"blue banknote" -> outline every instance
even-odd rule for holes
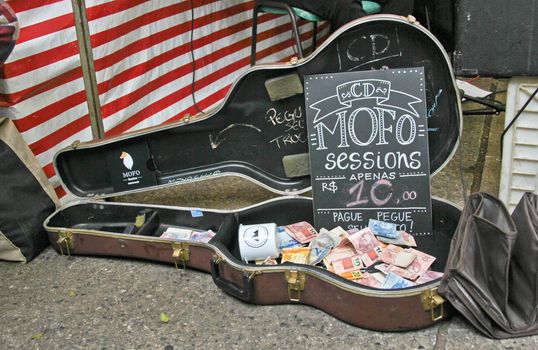
[[[277,227],[277,239],[279,250],[281,250],[285,248],[297,247],[302,246],[302,244],[296,240],[290,235],[287,233],[284,227]]]
[[[414,283],[403,278],[391,272],[389,272],[386,277],[384,282],[381,288],[386,289],[399,289],[411,287],[415,285]]]
[[[373,231],[375,235],[385,237],[392,239],[397,239],[400,235],[397,229],[397,225],[393,223],[385,222],[373,219],[369,219],[368,227]]]

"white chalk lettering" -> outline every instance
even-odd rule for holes
[[[362,215],[362,213],[358,212],[350,212],[347,211],[343,212],[333,212],[333,218],[334,222],[349,222],[351,221],[358,222],[363,220]]]
[[[417,127],[415,118],[408,114],[403,114],[396,119],[396,111],[383,108],[375,107],[373,109],[365,107],[359,107],[351,112],[347,118],[348,109],[335,113],[336,118],[327,118],[314,125],[317,133],[317,139],[319,142],[316,150],[323,150],[327,149],[325,139],[331,135],[338,138],[339,143],[338,148],[346,148],[350,147],[349,140],[358,146],[369,146],[377,140],[376,145],[384,145],[389,144],[388,135],[394,135],[394,139],[401,145],[407,145],[411,143],[415,140],[417,133]],[[387,122],[387,118],[396,120],[396,128]],[[361,130],[365,136],[362,141],[357,134],[357,130]],[[328,120],[332,120],[334,124],[328,126]],[[404,136],[404,130],[407,131]]]
[[[124,179],[126,178],[130,178],[138,176],[142,175],[140,174],[142,173],[138,170],[132,170],[134,171],[125,172],[122,174]]]
[[[333,170],[337,169],[341,170],[345,170],[349,169],[355,171],[360,169],[369,170],[376,168],[380,170],[411,169],[415,170],[421,167],[420,157],[421,153],[420,151],[414,151],[409,154],[400,151],[383,153],[379,152],[376,153],[368,151],[363,153],[355,152],[348,153],[344,152],[338,153],[331,152],[326,155],[325,170]]]

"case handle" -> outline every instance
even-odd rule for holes
[[[250,303],[253,297],[254,292],[253,283],[253,279],[254,273],[250,274],[246,272],[243,273],[242,280],[243,285],[242,288],[236,285],[230,281],[223,279],[220,275],[219,263],[223,260],[219,257],[214,256],[211,261],[211,272],[214,283],[222,290],[228,294],[233,296],[238,299]]]

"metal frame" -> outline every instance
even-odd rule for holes
[[[98,90],[91,43],[87,17],[85,0],[71,0],[73,10],[76,33],[78,44],[80,59],[83,75],[83,80],[86,92],[87,102],[93,139],[101,139],[105,136],[105,132],[101,113],[101,109]]]
[[[251,66],[255,65],[256,59],[257,34],[258,14],[262,12],[262,7],[271,7],[285,10],[290,18],[292,29],[292,37],[294,38],[297,51],[298,58],[304,58],[304,52],[301,41],[298,26],[298,21],[299,19],[292,9],[288,4],[267,0],[255,0],[254,8],[253,8],[251,54]],[[312,51],[316,50],[317,40],[317,21],[313,21]]]

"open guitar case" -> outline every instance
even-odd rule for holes
[[[216,285],[227,293],[246,302],[257,304],[299,303],[314,306],[350,324],[376,330],[406,330],[427,327],[450,315],[450,307],[437,292],[440,280],[410,288],[395,290],[375,289],[357,284],[318,267],[288,263],[272,266],[262,266],[241,262],[238,245],[238,228],[240,224],[273,223],[285,225],[304,220],[313,223],[312,199],[298,195],[310,189],[304,95],[301,90],[304,75],[347,71],[413,67],[424,67],[426,75],[430,166],[433,175],[449,161],[458,144],[462,128],[460,99],[448,57],[435,37],[414,20],[390,15],[375,15],[354,21],[337,30],[309,57],[284,64],[254,66],[236,80],[222,104],[209,114],[112,138],[86,143],[76,143],[55,155],[54,166],[66,189],[82,200],[63,206],[43,223],[57,252],[70,255],[97,255],[147,259],[210,272]],[[284,196],[243,209],[230,211],[105,202],[97,199],[221,176],[241,176]],[[431,269],[442,272],[446,263],[451,238],[457,226],[461,211],[448,201],[434,198],[432,202],[434,235],[415,238],[419,249],[438,258]],[[217,234],[208,243],[167,240],[159,237],[169,226],[196,230],[213,230]]]

